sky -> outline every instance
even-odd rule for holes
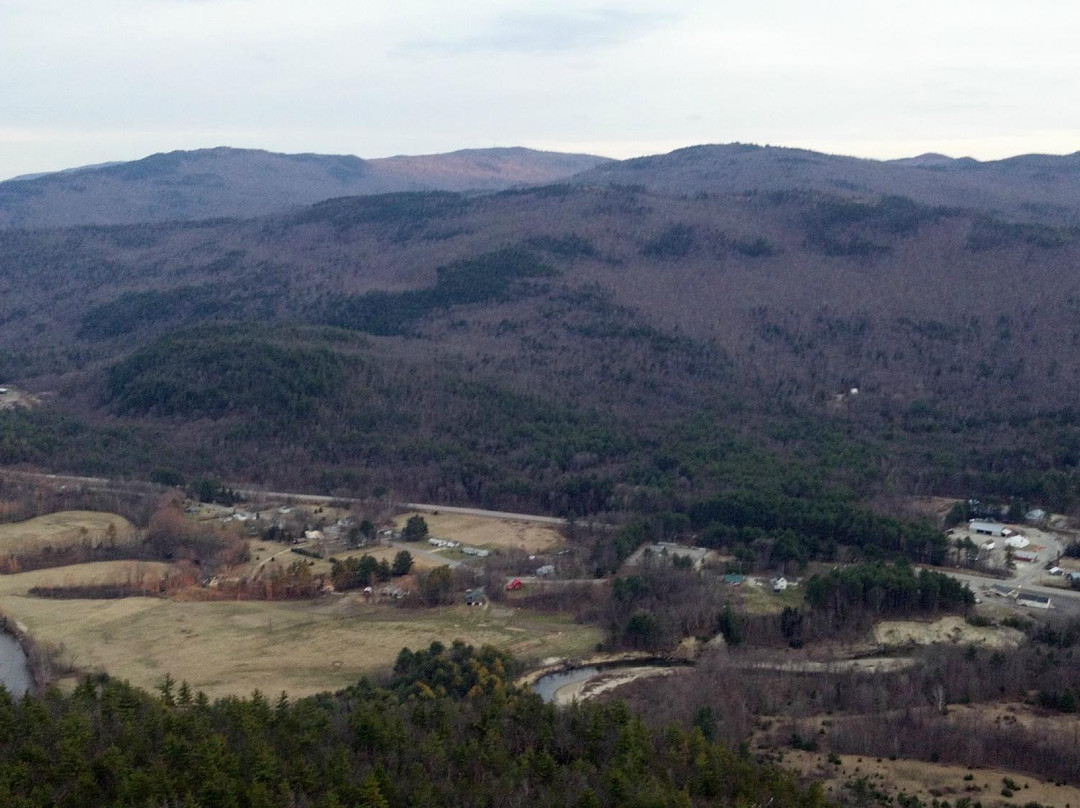
[[[521,0],[98,0],[0,0],[0,178],[109,161],[136,159],[155,152],[226,145],[286,152],[349,153],[368,158],[500,146],[520,146],[627,158],[705,143],[745,142],[876,158],[912,156],[931,151],[986,160],[1033,152],[1064,154],[1080,150],[1080,4],[1069,0],[757,0],[620,0],[616,3]]]

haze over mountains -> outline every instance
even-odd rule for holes
[[[970,158],[955,159],[935,154],[885,161],[829,155],[798,149],[731,144],[690,147],[666,154],[604,164],[576,177],[575,182],[641,184],[655,191],[670,193],[712,192],[722,194],[799,189],[849,196],[900,195],[928,205],[978,209],[1025,221],[1072,225],[1080,224],[1080,151],[1067,156],[1027,155],[983,163]]]
[[[292,209],[333,197],[407,191],[494,191],[522,185],[554,182],[603,163],[608,158],[511,148],[473,149],[438,155],[404,156],[367,160],[349,155],[283,154],[247,149],[217,148],[155,154],[137,161],[100,165],[0,182],[0,227],[39,227],[190,220],[223,217],[248,217]]]
[[[1080,191],[1074,158],[1023,158],[974,168],[934,157],[883,164],[754,146],[703,147],[620,164],[519,152],[505,155],[501,177],[560,167],[563,181],[492,192],[424,191],[340,197],[257,218],[0,231],[0,373],[51,404],[0,423],[0,461],[145,476],[162,464],[189,476],[211,470],[225,478],[348,493],[382,484],[412,498],[588,514],[625,502],[707,494],[747,475],[769,486],[802,464],[867,496],[887,490],[1026,496],[1063,505],[1080,501],[1080,289],[1078,232],[1063,223]],[[415,183],[496,181],[476,152],[393,164],[398,182],[410,169]],[[161,161],[108,168],[112,190],[153,188],[155,180],[122,178],[132,165],[158,176]],[[330,162],[242,153],[241,165],[314,165],[325,180]],[[359,182],[379,173],[352,157],[336,165]],[[230,162],[237,154],[163,157],[164,163]],[[199,180],[206,193],[231,186],[223,173]],[[245,198],[251,182],[217,198]],[[594,164],[566,182],[573,163]],[[45,180],[64,187],[75,174]]]

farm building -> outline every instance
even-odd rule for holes
[[[648,545],[634,553],[626,562],[631,565],[638,566],[644,563],[647,558],[651,560],[661,559],[672,560],[677,558],[682,559],[689,559],[695,569],[700,569],[709,552],[708,548],[690,547],[668,542],[660,542]]]
[[[1022,550],[1018,550],[1013,553],[1013,560],[1026,563],[1035,563],[1038,559],[1038,553],[1034,551]]]
[[[1005,544],[1014,549],[1021,549],[1026,547],[1031,543],[1028,539],[1019,535],[1012,535],[1006,539]]]
[[[977,520],[971,520],[969,523],[969,530],[974,533],[998,537],[1008,537],[1014,535],[1014,531],[1000,523]]]
[[[1049,596],[1045,596],[1027,593],[1021,593],[1017,595],[1017,601],[1019,605],[1035,608],[1048,609],[1052,607]]]

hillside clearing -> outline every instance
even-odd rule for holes
[[[63,511],[12,524],[0,524],[0,554],[17,556],[51,547],[57,549],[88,542],[92,546],[101,546],[110,540],[110,524],[114,528],[116,545],[133,544],[137,532],[128,520],[116,514],[90,511]]]

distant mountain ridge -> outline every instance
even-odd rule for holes
[[[665,154],[600,165],[573,178],[576,183],[640,185],[652,191],[666,193],[736,193],[805,190],[867,198],[885,195],[906,196],[922,204],[981,210],[1012,219],[1058,225],[1080,225],[1080,152],[1062,156],[1031,154],[984,162],[935,154],[885,161],[825,154],[806,150],[734,143],[736,144],[694,146]]]
[[[519,186],[557,182],[608,161],[604,157],[538,151],[524,148],[471,149],[436,155],[404,156],[366,160],[350,155],[283,154],[259,150],[215,148],[154,154],[136,161],[106,164],[14,179],[0,183],[0,228],[122,224],[234,217],[246,218],[297,208],[330,198],[407,191],[497,191]]]

